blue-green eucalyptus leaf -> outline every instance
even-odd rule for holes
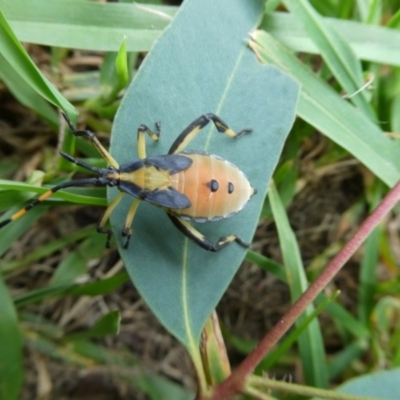
[[[231,161],[242,169],[258,192],[250,201],[246,209],[230,219],[194,225],[214,242],[222,236],[234,233],[251,242],[270,179],[293,121],[298,95],[298,84],[274,67],[261,66],[246,45],[247,34],[255,28],[263,13],[263,1],[221,0],[186,0],[172,23],[146,58],[123,100],[114,122],[111,146],[111,154],[122,164],[137,158],[136,131],[142,122],[152,128],[157,120],[162,122],[161,140],[156,144],[146,137],[148,155],[166,154],[177,135],[195,119],[205,113],[215,113],[236,131],[245,128],[253,128],[252,133],[236,140],[219,133],[211,123],[189,144],[188,149],[203,150],[216,154]],[[132,198],[126,195],[111,219],[121,253],[132,280],[147,303],[165,327],[193,353],[197,347],[203,325],[223,294],[245,255],[245,249],[235,243],[218,253],[207,252],[185,238],[172,224],[164,211],[147,203],[140,205],[133,224],[133,236],[128,250],[122,248],[121,230]],[[115,190],[109,190],[109,200],[115,196]]]

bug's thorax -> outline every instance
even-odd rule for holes
[[[120,181],[129,182],[141,188],[146,191],[154,191],[160,189],[166,188],[170,186],[171,175],[167,170],[159,169],[154,166],[150,165],[150,166],[143,165],[142,167],[134,171],[125,172],[123,171],[119,172],[119,177]]]

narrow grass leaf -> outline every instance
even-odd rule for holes
[[[371,334],[368,328],[362,323],[358,320],[348,311],[340,304],[334,302],[327,305],[326,311],[330,314],[334,321],[340,331],[346,331],[352,334],[358,339],[364,339],[369,338],[370,334]],[[317,304],[318,304],[325,299],[325,295],[320,295],[317,299]]]
[[[278,232],[279,240],[291,294],[292,302],[296,301],[305,290],[307,289],[308,285],[297,241],[291,228],[284,208],[274,185],[272,183],[269,192],[269,198],[271,206]],[[323,388],[327,386],[327,375],[324,351],[324,346],[318,320],[314,319],[308,326],[306,330],[298,339],[305,377],[307,384],[317,386]],[[314,308],[311,304],[299,318],[296,324],[297,327],[305,323],[310,316],[314,313]]]
[[[365,242],[363,255],[361,260],[359,281],[358,294],[358,314],[362,323],[368,325],[370,321],[371,313],[375,303],[376,290],[377,284],[377,270],[379,259],[379,238],[381,234],[381,230],[377,227],[370,235]]]
[[[118,310],[113,310],[100,318],[92,327],[82,332],[70,334],[65,336],[64,339],[66,342],[77,340],[87,340],[87,339],[103,337],[109,335],[114,335],[118,334],[120,325],[121,316]]]
[[[34,111],[54,128],[58,126],[58,115],[37,91],[36,91],[23,80],[21,78],[11,66],[1,53],[0,55],[0,78],[10,91],[20,103]]]
[[[19,219],[2,228],[0,231],[0,269],[6,268],[6,261],[3,260],[2,256],[19,237],[27,231],[28,227],[32,225],[42,214],[44,214],[48,207],[44,205],[39,205],[33,209],[22,218]],[[18,211],[20,208],[15,208],[10,209],[7,213],[2,215],[1,220],[5,219],[13,213]]]
[[[351,95],[357,91],[364,85],[361,64],[345,41],[337,31],[324,21],[324,20],[313,8],[307,0],[284,0],[284,2],[294,16],[300,20],[305,30],[318,48],[320,53],[335,77],[347,94]],[[366,99],[364,90],[351,97],[351,101],[368,116],[373,120],[374,116],[372,108]]]
[[[68,292],[68,294],[80,296],[84,295],[93,296],[105,295],[115,290],[123,284],[129,280],[129,276],[125,271],[114,276],[94,282],[86,283],[88,284],[77,285]]]
[[[391,18],[386,25],[389,28],[399,28],[400,26],[400,8]],[[394,30],[391,31],[395,32]]]
[[[367,17],[365,21],[369,24],[378,24],[381,22],[382,18],[382,1],[380,0],[371,0],[369,3],[368,7],[369,9]]]
[[[400,31],[379,26],[373,26],[355,21],[343,20],[335,18],[325,18],[324,20],[334,29],[339,32],[349,45],[356,56],[362,60],[386,64],[389,65],[400,66]],[[306,32],[300,21],[292,14],[285,12],[266,13],[260,28],[266,31],[281,42],[286,46],[298,52],[305,52],[315,54],[319,54],[320,52],[317,46]],[[398,12],[398,18],[400,22],[400,12]]]
[[[99,259],[105,248],[105,238],[100,238],[104,240],[99,240],[99,234],[93,228],[88,238],[81,243],[79,245],[75,250],[70,252],[61,262],[52,276],[51,283],[57,285],[57,284],[72,283],[87,273],[87,266],[90,260]]]
[[[153,374],[154,375],[145,376],[134,378],[130,378],[134,386],[137,387],[145,393],[146,393],[149,399],[154,400],[174,399],[175,400],[191,400],[196,397],[194,393],[161,376]]]
[[[265,32],[257,31],[251,35],[254,41],[249,44],[262,62],[275,64],[295,77],[302,86],[298,108],[298,115],[325,135],[351,153],[361,162],[383,181],[390,186],[394,185],[400,178],[400,159],[398,155],[400,151],[400,143],[390,139],[380,130],[378,126],[344,100],[324,82],[318,78],[287,49]]]
[[[0,36],[2,40],[0,43],[0,53],[8,62],[14,70],[26,84],[30,86],[44,98],[59,108],[71,115],[75,115],[76,113],[74,108],[58,91],[47,79],[36,66],[30,58],[26,51],[16,37],[3,14],[1,6],[0,9]]]
[[[8,261],[2,260],[0,262],[0,268],[4,275],[5,274],[15,271],[28,266],[34,262],[64,248],[70,244],[83,239],[94,232],[95,226],[92,225],[80,230],[73,232],[67,236],[54,240],[47,244],[36,249],[17,260],[12,260]],[[47,210],[48,206],[44,208]],[[25,224],[28,226],[30,224]]]
[[[341,350],[334,355],[330,360],[328,365],[328,369],[329,379],[333,380],[349,368],[349,367],[353,362],[357,362],[368,349],[369,345],[366,340],[356,340],[347,345]]]
[[[248,250],[246,256],[246,260],[255,264],[264,270],[272,274],[283,282],[287,282],[285,271],[283,266],[264,256],[263,255],[252,250]]]
[[[27,292],[20,295],[15,296],[14,299],[15,306],[18,308],[31,304],[39,303],[46,299],[50,298],[64,294],[67,290],[72,288],[75,284],[67,283],[65,284],[49,285],[49,286],[37,289],[31,290]]]
[[[247,208],[232,218],[194,226],[214,242],[221,236],[236,233],[249,242],[254,232],[270,178],[280,155],[284,141],[292,125],[299,87],[284,74],[274,68],[265,68],[259,64],[244,42],[250,30],[254,29],[263,13],[263,0],[244,2],[240,0],[189,0],[184,3],[176,17],[145,60],[128,90],[115,119],[111,141],[111,153],[122,164],[138,158],[134,132],[142,123],[154,129],[154,123],[161,120],[162,130],[159,142],[153,143],[147,138],[147,155],[166,154],[174,140],[193,120],[206,113],[216,113],[236,131],[252,127],[253,132],[235,141],[219,133],[211,123],[195,138],[188,148],[211,152],[231,161],[242,169],[259,193],[250,200]],[[120,233],[133,198],[125,197],[110,218],[124,262],[136,287],[164,326],[188,348],[192,355],[197,352],[200,334],[205,322],[221,297],[245,255],[245,249],[235,243],[218,253],[207,252],[185,238],[173,225],[163,210],[144,202],[139,207],[133,223],[133,236],[128,250],[123,249],[123,239]],[[115,190],[109,190],[109,200],[115,196]]]
[[[23,381],[22,337],[19,326],[17,314],[13,302],[6,286],[0,273],[0,359],[0,399],[14,400],[18,400]]]
[[[257,367],[257,371],[261,374],[265,371],[269,371],[285,354],[287,354],[290,348],[295,342],[299,337],[315,319],[326,307],[326,306],[336,298],[339,293],[337,292],[318,305],[310,314],[299,323],[296,326],[282,341],[278,346],[271,351]]]
[[[87,188],[83,189],[79,188],[73,188],[66,191],[62,190],[58,191],[50,198],[49,198],[48,202],[55,202],[60,201],[56,199],[66,200],[66,201],[77,204],[88,204],[92,205],[105,206],[106,202],[105,198],[99,196],[97,190],[92,190],[92,188]],[[20,182],[9,181],[0,179],[0,189],[10,189],[20,191],[42,194],[49,190],[50,187],[41,187]]]
[[[127,51],[148,51],[154,42],[169,23],[176,12],[177,7],[134,4],[104,3],[75,0],[59,0],[50,2],[46,0],[31,0],[27,3],[23,0],[15,0],[11,3],[6,0],[0,0],[0,7],[7,18],[20,41],[51,46],[100,51],[117,51],[125,35],[127,39]]]

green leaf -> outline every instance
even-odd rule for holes
[[[19,308],[23,306],[43,301],[45,299],[64,294],[67,290],[73,288],[75,284],[65,283],[61,283],[63,284],[51,285],[45,287],[31,290],[19,295],[15,296],[14,299],[15,306]]]
[[[61,261],[52,277],[51,283],[55,285],[60,284],[73,283],[78,278],[86,274],[87,270],[87,265],[90,260],[93,259],[99,258],[105,246],[105,240],[99,240],[99,235],[93,227],[90,236],[79,245],[76,250],[71,252]]]
[[[100,318],[91,328],[85,331],[68,335],[64,337],[64,340],[69,341],[81,340],[101,337],[109,335],[114,335],[118,334],[120,325],[121,316],[118,310],[113,310]]]
[[[236,131],[250,126],[254,132],[235,141],[219,133],[211,123],[195,138],[188,148],[208,151],[230,160],[242,169],[258,192],[250,201],[246,209],[232,218],[217,222],[194,225],[214,242],[220,237],[234,233],[251,242],[267,189],[267,185],[278,160],[285,139],[292,124],[299,87],[284,74],[274,68],[261,66],[243,42],[249,31],[255,27],[263,11],[263,0],[244,2],[240,0],[190,0],[185,2],[173,22],[146,58],[125,96],[114,122],[111,146],[112,155],[122,164],[137,159],[135,131],[142,123],[152,128],[157,120],[162,122],[161,141],[154,143],[147,139],[147,151],[149,155],[165,154],[180,132],[196,118],[205,113],[216,113]],[[140,293],[164,326],[188,348],[192,355],[196,353],[202,327],[221,297],[245,255],[245,250],[235,242],[219,253],[210,253],[196,246],[175,229],[165,212],[147,203],[140,205],[133,224],[133,236],[128,251],[122,248],[121,230],[132,198],[126,196],[113,214],[111,220],[121,253],[131,277]],[[109,200],[114,197],[115,191],[110,189]]]
[[[262,269],[272,274],[283,282],[287,281],[284,268],[279,264],[264,256],[252,250],[248,250],[246,256],[246,260],[253,263],[257,265]]]
[[[298,244],[293,231],[290,226],[288,218],[275,186],[272,183],[269,193],[269,198],[274,218],[276,224],[288,282],[290,287],[292,302],[296,301],[307,288],[308,284],[303,265]],[[295,326],[299,328],[309,323],[305,332],[300,335],[298,339],[299,347],[303,364],[305,379],[308,384],[322,388],[327,386],[327,374],[322,336],[318,323],[316,319],[311,322],[307,321],[315,311],[313,305],[309,305],[305,311],[298,319]]]
[[[1,257],[16,240],[20,236],[43,214],[44,214],[48,207],[43,205],[39,205],[33,209],[22,218],[15,221],[4,227],[0,230],[0,267],[3,269],[5,263],[1,258]],[[14,208],[10,210],[6,214],[2,216],[1,220],[5,219],[13,213],[18,211],[19,208]]]
[[[93,235],[96,226],[92,225],[73,232],[67,236],[64,236],[56,240],[52,240],[51,242],[37,248],[20,258],[6,261],[2,260],[0,262],[0,267],[3,273],[8,273],[24,267],[29,267],[32,263],[41,259],[51,254],[64,248],[70,244],[83,239],[90,235]],[[18,220],[9,225],[13,225],[22,220]],[[23,223],[27,226],[31,226],[29,224]],[[44,208],[47,210],[48,206]]]
[[[335,77],[349,96],[359,90],[364,84],[361,65],[360,61],[357,59],[345,40],[341,36],[337,31],[324,21],[324,20],[313,8],[307,0],[284,0],[285,4],[296,18],[300,20],[305,30],[318,48],[320,53]],[[359,93],[351,97],[351,101],[367,115],[373,119],[374,115],[371,107],[366,100],[365,91],[360,91]]]
[[[21,80],[20,76],[10,65],[3,55],[0,54],[0,78],[20,103],[33,110],[41,117],[51,124],[54,128],[58,126],[58,115],[44,99],[31,87],[23,80]]]
[[[118,52],[115,62],[116,71],[120,81],[120,87],[121,89],[127,85],[129,80],[129,76],[127,58],[126,42],[126,38],[125,36],[123,40]]]
[[[377,271],[379,260],[379,238],[381,235],[381,230],[377,227],[370,235],[365,242],[364,247],[364,251],[361,262],[359,276],[358,299],[358,315],[360,320],[368,327],[371,316],[371,313],[376,301],[375,299],[376,295],[377,279]]]
[[[155,40],[170,22],[176,11],[176,7],[133,4],[104,3],[76,0],[59,0],[55,1],[39,0],[15,0],[11,2],[7,0],[0,0],[0,8],[8,19],[20,41],[59,47],[104,51],[117,51],[124,37],[127,36],[127,51],[148,51]]]
[[[22,337],[19,328],[17,315],[12,300],[0,274],[0,361],[0,399],[15,400],[19,400],[19,394],[23,381],[22,346]]]
[[[375,373],[363,376],[359,378],[349,380],[348,382],[338,388],[338,392],[351,395],[368,396],[368,398],[372,398],[388,400],[398,400],[400,397],[400,385],[398,384],[400,380],[400,369],[394,369],[394,370]],[[323,400],[315,398],[312,400]]]
[[[38,93],[47,100],[59,108],[71,115],[75,115],[76,113],[74,108],[57,90],[47,79],[36,66],[30,58],[24,48],[18,40],[6,20],[0,8],[0,36],[2,39],[0,43],[0,53],[8,62],[14,70],[26,84],[30,86]]]
[[[60,201],[56,199],[62,199],[72,203],[105,206],[106,202],[104,198],[100,196],[95,188],[72,188],[67,191],[62,190],[55,193],[47,201],[51,202],[55,202]],[[41,187],[20,182],[16,182],[4,180],[0,179],[0,189],[10,189],[27,192],[42,194],[49,190],[49,187]]]
[[[400,160],[398,156],[400,149],[399,144],[389,138],[380,130],[378,126],[343,99],[324,82],[318,78],[287,49],[265,32],[257,31],[252,34],[251,46],[263,62],[276,64],[296,78],[302,85],[302,89],[298,109],[299,116],[352,154],[376,175],[387,184],[392,186],[400,179]]]
[[[67,294],[83,296],[81,295],[95,296],[104,295],[109,293],[115,290],[129,279],[129,275],[125,272],[116,275],[109,278],[104,279],[94,282],[86,283],[88,284],[77,285],[72,289]]]
[[[363,60],[391,65],[400,66],[400,31],[383,27],[373,26],[354,21],[342,20],[335,18],[325,18],[325,21],[333,28],[340,33],[350,46],[357,57]],[[317,54],[319,51],[317,46],[306,32],[300,21],[293,15],[286,12],[276,12],[266,14],[260,27],[266,31],[281,42],[286,46],[296,51]],[[400,19],[400,11],[398,14]]]
[[[331,357],[328,367],[329,375],[329,379],[333,380],[346,371],[348,371],[350,365],[360,360],[364,353],[366,353],[369,347],[369,343],[365,340],[358,340],[351,343]]]

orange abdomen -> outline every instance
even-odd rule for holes
[[[217,156],[203,153],[189,152],[182,155],[192,159],[193,163],[190,168],[179,172],[171,176],[171,186],[188,197],[191,202],[191,207],[184,209],[175,209],[171,210],[172,213],[185,219],[194,220],[202,222],[230,217],[244,208],[250,198],[255,192],[244,173],[231,163]]]

